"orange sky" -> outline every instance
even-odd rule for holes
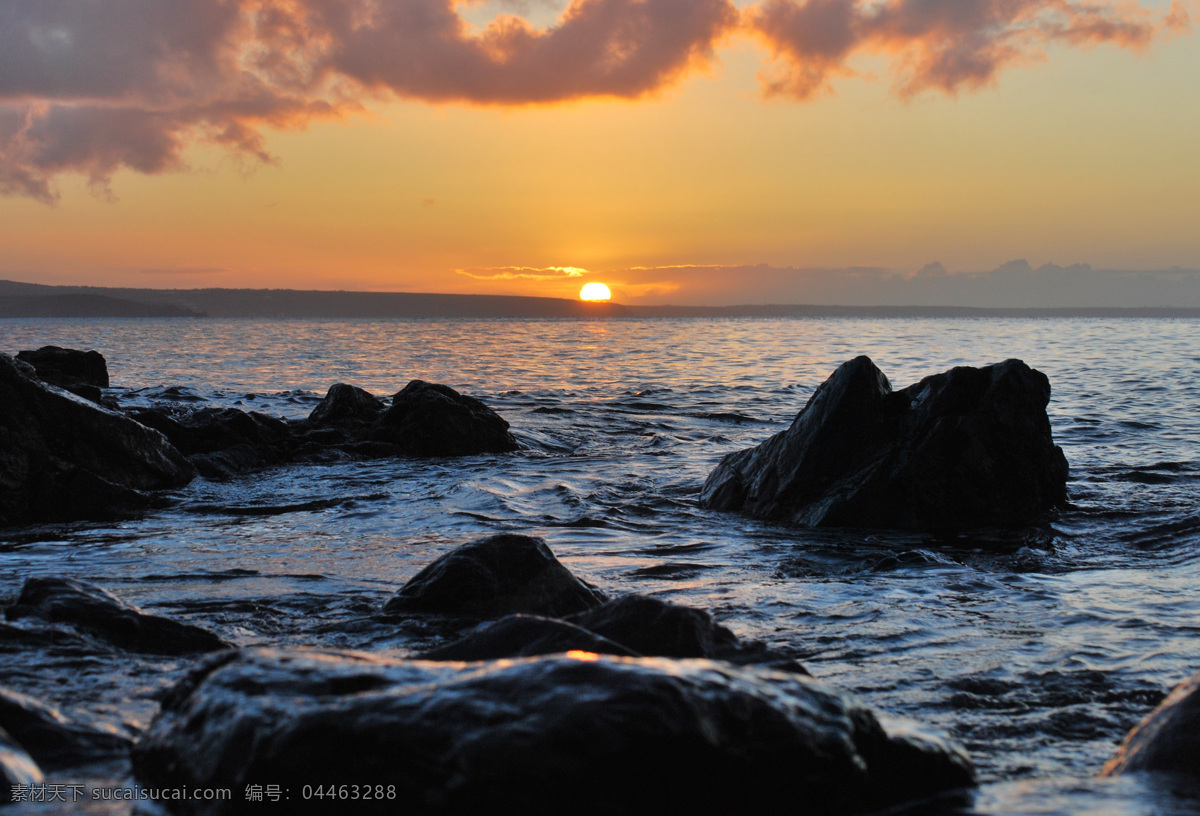
[[[587,280],[605,281],[623,301],[689,299],[683,267],[731,268],[705,284],[717,300],[736,292],[747,267],[879,267],[912,272],[935,260],[951,270],[986,270],[1013,259],[1128,269],[1200,268],[1200,50],[1187,19],[1200,19],[1196,3],[925,0],[730,3],[726,0],[601,0],[452,4],[447,0],[394,0],[344,20],[318,0],[183,0],[168,8],[149,0],[107,0],[106,17],[135,16],[157,34],[124,45],[67,0],[15,5],[23,21],[0,36],[0,277],[36,282],[153,287],[242,286],[574,295]]]

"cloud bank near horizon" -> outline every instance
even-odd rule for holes
[[[1103,43],[1140,52],[1163,36],[1188,30],[1195,0],[1176,0],[1162,13],[1128,0],[769,0],[740,9],[729,0],[573,0],[549,27],[537,28],[520,14],[503,13],[481,28],[466,22],[454,0],[105,0],[0,0],[0,193],[54,202],[58,175],[82,174],[101,195],[121,168],[149,174],[185,169],[187,148],[198,142],[219,145],[252,162],[270,162],[263,129],[297,128],[317,119],[346,117],[379,97],[434,103],[515,106],[596,98],[637,99],[650,96],[714,65],[718,48],[735,38],[754,38],[772,60],[760,76],[764,95],[803,101],[831,91],[833,78],[853,76],[857,57],[881,56],[890,64],[896,94],[906,97],[926,91],[953,93],[987,86],[1007,67],[1044,59],[1051,44],[1085,48]],[[506,3],[517,12],[536,4]]]
[[[669,305],[724,306],[774,304],[801,304],[855,306],[949,306],[1003,308],[1162,307],[1200,308],[1200,269],[1174,269],[1142,271],[1094,269],[1086,263],[1063,267],[1051,263],[1035,268],[1021,259],[984,272],[951,272],[939,263],[932,263],[915,273],[876,268],[807,268],[756,266],[693,266],[638,268],[591,276],[612,286],[615,301],[633,305]]]

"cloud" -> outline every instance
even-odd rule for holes
[[[178,267],[176,268],[144,268],[139,270],[141,274],[157,276],[207,276],[225,274],[231,270],[219,267]]]
[[[1095,269],[1085,264],[1062,266],[1048,264],[1035,268],[1023,260],[1013,260],[987,272],[950,271],[936,261],[914,272],[877,268],[808,268],[757,266],[683,266],[616,270],[603,276],[627,304],[719,305],[802,304],[858,306],[959,306],[1024,308],[1055,307],[1200,307],[1200,270],[1177,269],[1140,271]]]
[[[546,267],[542,268],[528,267],[492,267],[490,268],[478,268],[456,269],[456,273],[476,280],[491,281],[511,281],[515,280],[530,281],[550,281],[580,278],[588,274],[586,269],[571,267]]]
[[[650,96],[713,64],[718,46],[733,36],[754,36],[775,60],[762,77],[767,94],[803,100],[830,89],[831,78],[855,73],[851,63],[858,55],[881,55],[891,61],[900,95],[932,89],[953,93],[986,85],[1011,64],[1041,59],[1052,42],[1084,48],[1101,42],[1141,50],[1160,35],[1189,29],[1191,16],[1181,0],[1164,13],[1151,12],[1131,0],[768,0],[740,11],[731,0],[571,0],[549,26],[536,27],[526,17],[552,10],[554,0],[503,0],[495,5],[512,10],[476,27],[459,13],[480,4],[471,0],[139,0],[0,0],[0,193],[54,202],[57,176],[80,173],[99,194],[108,195],[111,176],[123,168],[149,174],[184,169],[190,145],[212,143],[253,162],[269,162],[263,129],[301,127],[314,119],[346,116],[380,95],[437,103],[515,106],[594,98],[637,99]]]
[[[1105,43],[1135,50],[1145,49],[1157,36],[1185,31],[1191,23],[1185,4],[1176,0],[1167,12],[1157,14],[1133,2],[1104,2],[1094,0],[853,0],[768,0],[746,12],[746,26],[756,34],[775,58],[775,67],[760,74],[767,94],[803,100],[830,91],[832,78],[853,74],[851,59],[862,54],[886,57],[893,70],[896,93],[907,97],[929,89],[950,93],[987,87],[1006,67],[1046,59],[1046,49],[1055,42],[1083,48]]]

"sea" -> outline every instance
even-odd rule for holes
[[[127,407],[172,403],[235,407],[290,418],[306,417],[333,383],[348,382],[387,397],[415,378],[444,383],[486,402],[508,420],[523,450],[505,455],[280,466],[223,483],[198,479],[140,518],[0,530],[0,599],[10,601],[28,576],[69,575],[92,581],[149,611],[208,627],[240,645],[360,649],[401,656],[440,642],[445,632],[373,618],[390,595],[424,566],[459,544],[502,530],[541,536],[570,570],[611,594],[641,593],[705,609],[742,637],[760,639],[800,660],[817,679],[857,696],[883,715],[912,719],[963,743],[977,765],[980,786],[936,813],[1156,816],[1200,813],[1200,795],[1180,780],[1136,775],[1110,780],[1096,775],[1128,731],[1200,662],[1200,320],[1055,318],[230,320],[173,318],[0,320],[0,350],[10,353],[47,345],[99,350],[108,360],[114,398]],[[699,487],[723,455],[757,444],[788,426],[817,386],[842,362],[868,354],[897,389],[949,368],[1019,358],[1050,377],[1050,425],[1070,465],[1069,506],[1042,525],[945,535],[799,528],[698,508]],[[137,731],[153,719],[161,692],[181,676],[190,660],[102,653],[14,655],[0,670],[0,684],[39,697],[73,716]],[[147,813],[145,804],[82,802],[61,812]],[[95,772],[88,784],[131,785],[115,767]],[[28,805],[12,813],[49,813],[52,805]]]

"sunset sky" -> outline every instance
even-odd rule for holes
[[[1098,270],[1200,269],[1200,2],[1108,0],[574,0],[471,0],[0,0],[0,278],[35,282],[170,288],[219,286],[525,294],[575,297],[585,281],[603,281],[624,302],[736,302],[753,280],[754,302],[818,300],[798,270],[868,268],[901,274],[979,272],[1022,258],[1032,266],[1086,264]]]

